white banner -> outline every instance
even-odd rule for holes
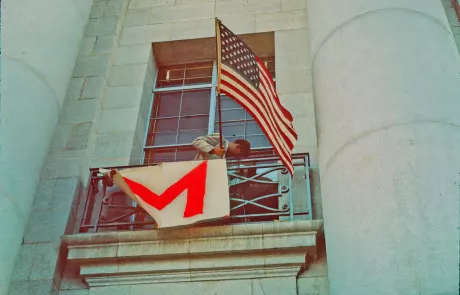
[[[225,217],[230,215],[230,205],[226,162],[223,158],[218,160],[165,163],[155,166],[134,168],[117,171],[113,178],[113,182],[149,213],[156,221],[159,228],[186,225],[200,221]]]

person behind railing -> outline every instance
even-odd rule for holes
[[[199,137],[192,142],[193,146],[198,152],[194,160],[207,160],[223,158],[234,156],[241,157],[248,157],[250,153],[250,142],[240,139],[236,140],[233,142],[229,142],[223,138],[223,148],[220,147],[220,136],[217,132],[213,134]]]
[[[266,177],[256,177],[257,169],[256,167],[247,168],[239,164],[239,169],[234,173],[243,177],[243,179],[232,177],[230,180],[230,195],[232,199],[252,200],[264,196],[278,193],[278,183],[274,182],[270,179]],[[250,154],[250,142],[240,139],[230,142],[224,139],[223,140],[224,149],[220,147],[220,135],[216,133],[210,135],[198,137],[192,144],[198,152],[194,160],[209,160],[229,157],[240,158],[247,158]],[[252,204],[247,204],[236,209],[231,212],[233,216],[238,215],[247,215],[254,214],[273,213],[273,212]],[[259,204],[276,209],[278,209],[278,197],[273,197],[255,201]],[[276,216],[265,216],[263,217],[250,217],[245,219],[253,221],[270,220],[276,219]],[[230,203],[232,209],[242,202],[233,200]],[[254,166],[255,163],[247,163],[247,167]],[[250,178],[255,177],[246,182],[244,178]]]

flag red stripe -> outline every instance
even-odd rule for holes
[[[246,109],[250,108],[252,109],[251,114],[254,118],[259,124],[259,125],[263,124],[267,127],[263,129],[268,136],[267,131],[268,131],[276,142],[276,145],[272,145],[276,149],[282,149],[286,151],[292,150],[286,145],[286,143],[275,139],[282,138],[280,132],[273,123],[269,121],[269,116],[263,113],[265,111],[257,106],[255,100],[245,100],[246,95],[242,91],[238,86],[236,86],[225,80],[222,80],[221,84],[231,89],[235,93],[229,93],[224,86],[221,90],[241,103]],[[232,82],[236,83],[233,79]]]
[[[274,121],[277,123],[278,127],[284,131],[283,134],[285,134],[286,138],[289,137],[289,139],[284,139],[289,141],[293,144],[297,139],[296,133],[292,126],[292,123],[289,123],[289,125],[287,125],[283,122],[278,119],[278,120]],[[257,92],[261,98],[268,102],[270,109],[277,109],[275,105],[273,105],[273,97],[272,93],[270,93],[263,81],[264,80],[261,80],[259,88],[259,92]]]
[[[269,75],[269,72],[265,73],[266,69],[263,67],[258,68],[264,70],[261,72],[266,74],[261,74],[261,80],[264,85],[270,85],[267,87],[271,90],[267,90],[268,96],[269,94],[269,99],[275,102],[276,106],[275,110],[280,111],[283,113],[281,114],[278,113],[281,118],[286,118],[282,116],[287,116],[286,114],[290,115],[286,119],[290,120],[288,125],[285,120],[284,122],[286,126],[286,123],[288,127],[291,135],[294,137],[295,141],[298,139],[296,130],[293,126],[292,121],[292,116],[289,111],[284,108],[281,104],[278,96],[276,92],[275,87],[271,78],[271,76],[267,76],[265,75],[267,74]]]
[[[293,172],[293,168],[290,151],[279,147],[277,144],[279,144],[279,140],[274,137],[273,133],[269,132],[266,127],[266,123],[262,123],[261,121],[256,119],[264,133],[266,134],[268,139],[274,148],[276,152],[280,157],[280,159],[292,176]],[[222,80],[222,86],[221,90],[227,94],[232,97],[243,106],[245,107],[247,111],[251,114],[252,117],[257,118],[256,113],[253,112],[253,108],[248,108],[246,104],[246,107],[243,102],[240,101],[238,93],[232,94],[233,90],[229,86],[229,91],[225,90],[226,84]]]
[[[228,76],[228,79],[235,82],[252,97],[246,100],[251,102],[255,108],[259,109],[262,113],[261,117],[262,116],[269,120],[271,124],[277,132],[275,133],[278,138],[283,138],[282,144],[286,143],[289,149],[292,150],[294,145],[292,139],[287,138],[286,134],[284,131],[288,128],[280,128],[283,127],[279,125],[280,122],[274,118],[273,113],[270,109],[267,110],[266,102],[267,98],[263,94],[259,92],[255,93],[251,88],[247,86],[245,82],[240,80],[237,76],[235,76],[230,72],[223,67],[222,70],[222,81],[226,81]],[[240,95],[244,98],[248,97],[248,95],[240,91]],[[263,87],[263,85],[261,84],[258,86]],[[259,105],[254,105],[255,102]]]
[[[268,70],[265,66],[261,67],[259,67],[259,71],[262,68],[262,74],[263,72],[265,78],[269,81],[269,85],[271,86],[271,92],[275,94],[275,99],[274,99],[277,105],[282,111],[285,117],[291,122],[293,121],[293,118],[291,114],[281,103],[277,94],[276,93],[275,86],[273,80],[270,78],[271,76]],[[263,61],[259,59],[256,55],[256,59],[259,64],[263,64]]]
[[[285,110],[280,104],[279,98],[278,98],[274,89],[273,81],[261,75],[259,79],[259,91],[255,90],[245,79],[241,77],[235,72],[230,68],[225,65],[222,65],[222,77],[226,78],[225,77],[226,73],[231,79],[235,80],[237,79],[241,82],[239,83],[244,85],[247,90],[258,95],[260,95],[262,103],[266,106],[271,110],[271,117],[276,117],[278,123],[284,125],[292,137],[291,142],[295,142],[297,139],[297,134],[295,130],[292,125],[292,121],[285,117]],[[261,72],[266,70],[265,66],[259,63],[258,67]],[[293,118],[289,113],[289,117]]]
[[[244,100],[240,99],[246,97],[240,90],[225,80],[221,80],[221,85],[224,87],[221,87],[221,91],[232,97],[245,107],[245,108],[254,118],[258,122],[260,126],[279,155],[284,165],[288,167],[288,168],[291,173],[293,172],[292,163],[290,160],[290,150],[284,147],[280,146],[280,141],[276,139],[277,137],[272,129],[273,127],[269,124],[267,124],[265,116],[260,116],[260,109],[254,106],[254,102],[248,100],[242,101]],[[228,87],[230,91],[225,88]]]
[[[276,152],[280,156],[283,163],[292,174],[293,172],[292,162],[290,156],[293,145],[289,148],[285,146],[293,142],[289,140],[286,142],[279,139],[283,138],[286,139],[283,132],[280,133],[278,128],[274,124],[270,124],[267,122],[267,118],[273,120],[273,117],[264,113],[264,109],[254,104],[255,103],[260,104],[261,94],[257,95],[252,91],[246,87],[246,81],[241,81],[238,76],[234,76],[223,68],[222,73],[226,72],[227,75],[222,75],[221,83],[222,85],[221,90],[225,92],[225,86],[229,86],[233,93],[226,93],[241,103],[240,104],[247,109],[251,106],[257,113],[257,114],[253,111],[250,112],[252,116],[256,119],[269,139]],[[230,84],[234,82],[237,86]],[[248,92],[246,94],[242,91]]]
[[[285,141],[290,142],[292,143],[292,147],[290,147],[291,150],[293,146],[297,139],[297,135],[296,132],[292,126],[292,123],[289,123],[288,127],[286,124],[280,125],[280,124],[284,122],[275,121],[277,122],[280,129],[284,126],[282,134],[283,134]],[[267,86],[265,85],[263,80],[262,79],[260,85],[263,85],[259,89],[260,96],[264,98],[265,100],[269,101],[269,105],[272,109],[274,108],[279,111],[279,109],[274,106],[272,102],[273,102],[274,98],[272,93],[268,90],[267,91]]]

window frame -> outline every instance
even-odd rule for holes
[[[152,118],[152,113],[154,106],[155,95],[158,93],[163,93],[185,91],[201,90],[210,89],[210,98],[208,120],[208,129],[207,133],[208,135],[219,131],[215,130],[217,107],[217,65],[216,61],[213,61],[212,78],[211,83],[207,83],[190,85],[181,85],[175,86],[157,87],[159,72],[157,68],[153,83],[152,93],[150,99],[147,122],[144,136],[141,160],[141,163],[144,163],[147,150],[156,149],[171,149],[185,147],[191,147],[191,143],[180,144],[154,145],[147,145],[150,126]],[[257,151],[271,150],[272,146],[264,146],[251,149]],[[275,56],[269,56],[272,60],[274,64],[275,61]],[[244,122],[247,120],[239,120],[238,121]],[[276,82],[276,77],[272,79]]]

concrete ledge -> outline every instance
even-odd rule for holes
[[[275,222],[217,226],[196,227],[140,231],[69,235],[63,237],[63,242],[68,250],[67,258],[69,263],[80,268],[80,275],[90,287],[131,284],[225,280],[249,278],[296,276],[301,267],[305,268],[306,255],[315,259],[317,248],[317,235],[322,225],[322,219],[311,221]]]

